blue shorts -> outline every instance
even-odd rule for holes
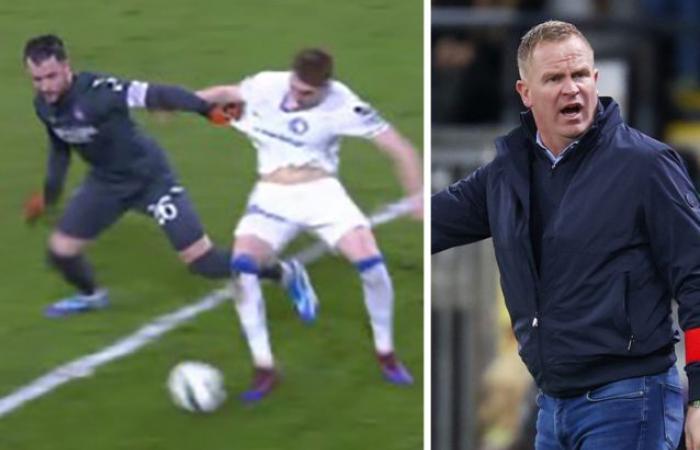
[[[165,177],[147,182],[127,181],[123,183],[105,182],[88,175],[69,200],[57,227],[63,233],[80,239],[93,240],[114,223],[127,211],[134,210],[152,217],[165,232],[172,246],[178,251],[185,249],[204,235],[203,227],[184,188],[178,185],[174,177]]]

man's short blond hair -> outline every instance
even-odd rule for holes
[[[525,69],[530,60],[535,49],[541,42],[558,42],[563,41],[573,36],[580,37],[587,45],[593,51],[592,47],[589,42],[576,26],[567,22],[551,20],[537,25],[529,30],[522,38],[517,53],[517,60],[520,77],[523,78],[525,73]]]

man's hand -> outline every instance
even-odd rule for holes
[[[216,125],[224,126],[229,125],[231,121],[236,121],[240,119],[243,114],[243,103],[230,103],[225,105],[214,105],[209,111],[207,115],[209,121]]]
[[[691,450],[700,450],[700,408],[697,408],[690,406],[687,410],[685,425],[685,433],[686,449]]]
[[[44,214],[46,207],[44,199],[43,193],[39,192],[34,192],[27,200],[24,205],[24,218],[27,223],[32,224],[41,216]]]

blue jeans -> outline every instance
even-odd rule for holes
[[[567,398],[557,398],[542,393],[538,394],[537,403],[539,408],[535,446],[536,450],[609,450],[639,450],[676,449],[682,432],[684,399],[677,369],[674,365],[666,372],[656,375],[621,380],[599,387],[579,396]]]

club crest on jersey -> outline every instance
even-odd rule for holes
[[[85,115],[83,111],[77,107],[76,106],[73,110],[73,115],[76,120],[83,121],[85,120]]]
[[[309,128],[308,123],[303,119],[298,117],[293,119],[289,122],[289,128],[294,134],[301,135],[307,132]]]

